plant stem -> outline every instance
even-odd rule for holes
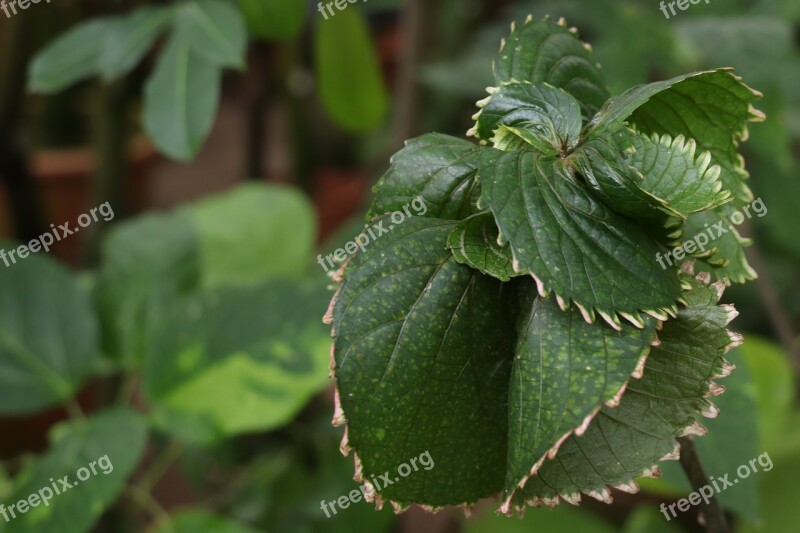
[[[680,445],[680,462],[683,469],[693,488],[698,492],[701,487],[712,486],[698,456],[696,450],[693,440],[689,437],[678,437]],[[731,533],[723,511],[717,499],[715,494],[711,496],[708,504],[703,504],[703,514],[706,531],[709,533]]]
[[[173,440],[167,446],[156,458],[147,470],[142,476],[138,485],[142,490],[151,491],[164,475],[175,460],[180,456],[184,449],[183,443]]]
[[[77,400],[73,398],[73,399],[68,402],[64,406],[69,416],[74,420],[85,420],[86,416]]]
[[[160,505],[158,501],[151,496],[148,491],[137,485],[129,485],[124,494],[149,514],[155,522],[156,530],[160,530],[163,525],[168,531],[174,530],[171,526],[172,520],[168,512]]]

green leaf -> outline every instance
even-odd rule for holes
[[[213,287],[227,284],[255,282],[273,277],[296,278],[303,277],[311,263],[317,230],[314,210],[304,195],[293,188],[270,185],[249,184],[240,186],[227,193],[195,203],[188,208],[188,214],[198,233],[203,287]]]
[[[315,47],[315,54],[320,98],[331,118],[344,129],[355,132],[364,132],[375,129],[382,124],[387,113],[389,100],[373,45],[364,19],[358,9],[351,8],[340,12],[328,20],[319,19]]]
[[[515,273],[513,267],[513,258],[510,247],[507,243],[501,246],[497,242],[499,231],[490,212],[484,212],[472,216],[460,222],[449,235],[447,246],[452,250],[454,259],[459,263],[468,266],[502,281],[507,281],[513,277],[523,274]]]
[[[47,531],[64,531],[66,526],[70,532],[81,533],[91,531],[104,512],[115,502],[143,455],[147,435],[145,423],[138,414],[127,410],[106,411],[88,421],[76,421],[60,428],[59,434],[48,452],[20,475],[9,503],[27,499],[34,494],[39,496],[39,504],[8,522],[0,519],[0,530],[16,533],[37,533]],[[52,488],[54,484],[61,494],[50,491],[52,498],[47,506],[42,504],[41,498],[49,496],[44,488]],[[66,488],[59,482],[65,475],[72,488]],[[80,481],[79,476],[87,479]]]
[[[71,29],[47,45],[45,49],[38,53],[30,65],[28,73],[28,90],[43,94],[54,94],[78,82],[95,76],[98,72],[101,57],[105,52],[109,36],[118,31],[118,19],[111,17],[103,17],[86,22]]]
[[[562,312],[552,298],[535,297],[535,287],[528,286],[525,311],[520,317],[519,336],[510,383],[509,400],[509,449],[504,495],[509,496],[519,483],[534,475],[549,453],[556,453],[561,442],[571,434],[581,435],[603,405],[617,406],[630,376],[640,378],[651,345],[655,340],[656,321],[648,318],[644,329],[626,325],[620,333],[602,323],[587,324],[577,310]]]
[[[507,40],[503,44],[494,65],[494,74],[498,86],[515,82],[546,83],[566,91],[579,101],[584,116],[590,117],[597,112],[609,96],[601,70],[592,58],[590,47],[579,40],[575,32],[567,28],[562,18],[557,24],[546,19],[536,23],[529,17],[520,27],[513,29]]]
[[[296,38],[302,28],[308,5],[304,0],[237,0],[242,11],[251,34],[262,39],[269,39],[290,40]]]
[[[201,274],[197,235],[190,218],[182,213],[144,215],[116,226],[109,232],[102,245],[102,265],[98,278],[96,293],[106,353],[124,363],[126,367],[137,367],[150,349],[154,332],[162,322],[174,301],[199,287]]]
[[[635,87],[616,97],[610,99],[589,125],[587,135],[593,137],[618,128],[626,120],[643,134],[667,134],[674,138],[679,136],[696,141],[698,150],[711,152],[712,162],[721,166],[720,178],[725,189],[730,190],[739,201],[748,202],[754,197],[745,183],[747,176],[742,159],[738,152],[738,144],[747,138],[746,122],[763,120],[763,114],[753,108],[752,103],[762,95],[745,85],[728,68],[687,74],[668,80]]]
[[[374,487],[381,497],[403,504],[419,502],[434,506],[472,502],[500,491],[503,483],[507,434],[506,396],[512,355],[514,293],[512,287],[455,262],[444,245],[456,222],[427,218],[413,218],[380,239],[352,260],[345,271],[345,281],[335,299],[333,323],[335,370],[341,409],[333,421],[338,424],[347,422],[346,437],[341,445],[344,452],[354,449],[357,455],[357,477],[374,486],[369,480],[386,472],[396,472],[399,465],[427,451],[436,465],[433,469],[417,471],[393,485]]]
[[[144,372],[144,386],[147,397],[157,410],[156,419],[165,429],[193,442],[208,443],[220,438],[250,432],[274,429],[289,422],[311,397],[326,386],[329,357],[329,335],[317,317],[324,309],[329,295],[324,280],[294,284],[276,280],[254,286],[216,290],[194,296],[177,306],[175,311],[165,322],[151,352],[147,356]]]
[[[19,415],[35,412],[70,400],[79,390],[88,378],[99,355],[97,319],[87,292],[66,268],[43,256],[43,250],[39,254],[17,259],[16,264],[2,265],[3,271],[0,277],[0,391],[0,413]],[[0,249],[12,249],[6,240],[0,244]]]
[[[499,87],[498,91],[479,103],[480,110],[475,127],[476,138],[490,140],[495,148],[509,151],[525,147],[529,145],[545,154],[554,155],[571,151],[578,143],[581,127],[581,114],[579,102],[563,90],[555,88],[545,83],[513,83]]]
[[[145,6],[134,11],[126,16],[118,18],[113,31],[109,31],[99,57],[99,70],[104,80],[108,81],[116,79],[128,73],[137,65],[172,19],[174,12],[172,8],[161,6]]]
[[[220,0],[191,0],[178,5],[175,17],[175,26],[176,38],[190,44],[191,50],[205,61],[216,67],[230,67],[243,69],[245,65],[245,55],[247,40],[246,24],[240,11],[229,2]]]
[[[729,375],[732,367],[722,356],[741,342],[741,337],[724,328],[737,315],[732,306],[716,306],[724,286],[720,283],[708,286],[696,280],[687,281],[692,287],[684,296],[689,306],[680,310],[677,319],[667,321],[658,335],[661,344],[653,348],[646,362],[642,378],[630,381],[617,408],[604,407],[591,422],[582,437],[571,436],[563,442],[554,458],[543,463],[535,476],[502,505],[503,512],[529,504],[557,504],[560,498],[577,504],[582,493],[607,502],[611,501],[610,486],[629,492],[639,491],[634,478],[641,476],[658,476],[658,460],[677,459],[677,443],[674,437],[689,434],[705,434],[705,428],[696,420],[699,415],[714,417],[718,411],[708,398],[725,390],[711,380]],[[709,276],[700,274],[699,279],[707,283]]]
[[[655,507],[651,507],[645,504],[638,507],[626,520],[622,533],[680,533],[684,530],[674,523],[666,521],[663,514]]]
[[[676,272],[659,268],[656,261],[657,245],[642,229],[614,212],[577,184],[557,160],[540,157],[532,152],[515,152],[501,154],[495,161],[482,166],[477,177],[483,189],[479,205],[491,209],[503,237],[510,242],[518,270],[531,272],[536,279],[541,295],[553,290],[563,308],[570,300],[575,301],[588,321],[593,319],[593,308],[609,323],[619,327],[615,313],[632,316],[635,324],[639,310],[659,314],[671,309],[680,292]]]
[[[746,341],[739,350],[753,379],[756,390],[758,413],[757,417],[760,433],[760,449],[769,450],[778,450],[784,442],[792,412],[793,399],[796,398],[792,367],[784,350],[774,343],[748,333]]]
[[[194,510],[184,511],[174,516],[169,524],[164,524],[155,531],[161,533],[221,533],[257,533],[258,530],[207,511],[206,510]]]
[[[392,157],[390,168],[373,189],[375,194],[368,218],[372,218],[400,210],[419,196],[428,210],[424,217],[460,220],[471,214],[477,195],[475,178],[480,158],[486,152],[484,148],[468,141],[441,134],[426,134],[405,142],[406,146]]]
[[[711,164],[711,154],[707,150],[695,157],[697,145],[693,139],[686,139],[682,136],[672,138],[666,134],[660,136],[654,133],[652,137],[639,134],[632,137],[634,152],[629,158],[630,164],[640,172],[644,178],[641,187],[650,194],[665,201],[670,210],[684,218],[693,213],[720,206],[731,199],[730,191],[723,189],[723,184],[720,179],[720,166]]]
[[[748,368],[742,360],[740,350],[736,349],[725,357],[738,369],[725,381],[726,393],[715,400],[720,415],[705,422],[709,434],[696,441],[696,451],[707,475],[718,479],[729,472],[734,480],[736,469],[758,455],[763,448],[759,446],[758,424],[755,391]],[[750,481],[736,484],[719,493],[717,497],[722,506],[739,516],[754,520],[759,519],[758,484]],[[677,488],[685,495],[693,490],[687,481],[685,471],[676,463],[664,464],[662,480]]]
[[[736,211],[729,203],[718,208],[693,214],[683,224],[682,242],[673,243],[677,246],[682,246],[686,250],[686,243],[696,242],[696,251],[692,254],[708,265],[711,272],[719,279],[726,278],[736,283],[743,283],[757,278],[757,274],[748,263],[745,255],[744,248],[750,245],[752,241],[741,236],[731,221],[731,217]],[[698,248],[704,242],[709,243]]]
[[[174,34],[145,86],[144,124],[149,136],[163,153],[178,160],[188,160],[196,155],[210,130],[216,114],[219,98],[221,75],[220,69],[204,61],[192,51],[190,42]]]
[[[605,136],[586,140],[571,157],[576,169],[584,179],[588,187],[608,206],[618,213],[648,222],[662,224],[658,221],[666,218],[663,212],[678,215],[667,208],[666,201],[656,197],[643,188],[644,176],[625,158],[626,152],[634,150],[630,131],[621,130]]]

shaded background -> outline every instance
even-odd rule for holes
[[[352,491],[352,461],[338,454],[340,430],[329,427],[333,395],[327,375],[329,336],[320,319],[326,308],[327,276],[316,260],[359,234],[370,189],[404,139],[429,131],[464,135],[476,102],[492,82],[491,61],[511,22],[527,15],[565,17],[593,47],[614,95],[633,85],[703,68],[733,66],[748,84],[766,94],[758,106],[769,119],[750,126],[750,139],[743,147],[755,196],[763,199],[769,213],[748,223],[743,232],[757,242],[747,252],[760,280],[725,293],[741,313],[734,325],[747,342],[730,357],[738,366],[719,402],[721,413],[697,445],[710,475],[722,474],[767,451],[776,465],[719,496],[738,531],[796,531],[800,522],[800,420],[797,409],[800,315],[800,170],[800,4],[792,0],[705,1],[666,20],[655,1],[367,0],[325,19],[313,3],[284,0],[227,2],[247,22],[245,59],[240,66],[220,59],[215,71],[190,74],[184,116],[176,112],[170,85],[153,82],[154,73],[167,71],[168,32],[156,38],[129,71],[113,80],[99,80],[92,68],[91,38],[51,43],[70,29],[97,17],[130,14],[144,6],[171,2],[56,2],[34,4],[9,19],[0,12],[0,240],[25,242],[107,201],[116,215],[58,243],[52,252],[0,270],[1,312],[34,318],[55,308],[69,314],[81,312],[65,285],[92,296],[80,334],[97,339],[77,354],[69,336],[44,328],[27,334],[61,347],[85,368],[71,384],[69,396],[32,398],[29,407],[10,389],[0,390],[0,503],[27,496],[26,483],[56,464],[81,466],[83,460],[56,462],[65,445],[47,439],[68,420],[123,407],[147,414],[138,438],[121,431],[85,441],[101,454],[139,442],[140,451],[130,461],[131,482],[107,489],[112,496],[99,511],[88,513],[89,495],[74,494],[74,512],[87,514],[64,531],[137,531],[174,525],[181,531],[470,531],[699,531],[693,511],[668,525],[656,509],[689,491],[677,464],[664,465],[663,479],[645,481],[640,495],[616,494],[613,506],[588,501],[581,509],[529,510],[524,521],[494,516],[492,501],[471,521],[451,510],[430,516],[415,508],[399,517],[361,502],[327,520],[319,505]],[[49,72],[36,79],[33,59],[50,45]],[[0,531],[55,531],[46,527],[0,523]],[[24,288],[40,287],[35,304],[15,308],[15,302],[34,300]],[[176,143],[182,116],[192,143]],[[0,351],[0,372],[14,372],[4,356]]]

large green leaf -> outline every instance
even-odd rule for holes
[[[274,39],[287,40],[294,39],[302,28],[308,5],[304,0],[237,0],[242,11],[251,34],[262,39]]]
[[[146,215],[118,225],[109,232],[102,245],[102,265],[95,290],[103,328],[104,347],[107,354],[129,366],[138,366],[150,349],[153,334],[165,317],[174,300],[199,287],[201,278],[198,239],[190,218],[184,213]]]
[[[219,68],[207,62],[193,52],[191,42],[175,33],[167,45],[145,87],[144,125],[150,137],[162,152],[175,159],[186,160],[195,156],[210,130],[216,114],[219,98],[221,79],[221,72]]]
[[[761,94],[744,85],[728,68],[687,74],[668,80],[635,87],[616,97],[612,98],[594,118],[588,128],[588,136],[598,136],[618,128],[626,120],[644,134],[667,134],[673,137],[681,136],[695,140],[699,150],[711,152],[713,162],[721,166],[720,178],[725,189],[731,191],[736,198],[744,202],[752,200],[752,194],[744,181],[747,176],[743,160],[738,152],[739,142],[747,138],[746,122],[763,120],[763,114],[753,108],[752,104]]]
[[[28,75],[28,88],[33,91],[45,94],[57,93],[75,83],[92,77],[97,74],[101,58],[106,50],[109,36],[118,31],[118,19],[111,17],[103,17],[81,24],[62,35],[52,42],[36,56],[30,65]]]
[[[497,241],[499,232],[491,213],[483,212],[469,217],[461,221],[449,235],[447,247],[452,250],[454,259],[459,263],[464,264],[502,281],[507,281],[512,277],[524,274],[516,273],[513,268],[513,257],[509,244],[499,245]]]
[[[564,441],[554,458],[544,461],[536,475],[502,505],[503,512],[523,505],[557,504],[560,498],[577,504],[582,493],[607,502],[611,501],[609,485],[628,492],[637,492],[636,477],[657,475],[659,460],[677,458],[676,437],[689,434],[705,434],[705,429],[696,419],[701,415],[714,418],[719,410],[707,399],[725,390],[712,380],[730,374],[731,366],[722,356],[741,342],[741,337],[724,328],[737,315],[731,306],[717,306],[723,285],[719,283],[709,287],[700,281],[686,279],[692,288],[683,294],[688,306],[680,310],[677,319],[667,321],[659,333],[660,345],[653,348],[644,368],[643,377],[629,382],[618,406],[614,408],[605,406],[591,422],[582,436],[571,436]],[[706,284],[710,278],[706,273],[698,277]]]
[[[108,33],[99,58],[99,70],[104,80],[114,80],[127,73],[137,65],[172,19],[173,12],[171,8],[163,6],[145,6],[117,20],[113,30]]]
[[[587,324],[576,309],[566,312],[561,311],[553,298],[536,297],[535,287],[529,286],[526,296],[525,312],[521,313],[519,336],[510,383],[509,400],[509,447],[505,489],[506,495],[512,494],[515,487],[537,471],[546,458],[555,456],[561,443],[571,434],[582,435],[593,418],[604,404],[617,406],[630,376],[640,378],[650,346],[655,340],[655,321],[648,318],[646,327],[641,329],[626,325],[620,333],[602,323]]]
[[[26,414],[65,402],[75,395],[89,376],[99,356],[99,344],[97,319],[87,292],[67,269],[41,255],[41,250],[39,254],[17,259],[16,265],[6,258],[10,266],[0,265],[3,270],[0,276],[0,392],[0,414]],[[8,241],[0,243],[0,249],[12,249]]]
[[[358,9],[352,7],[325,21],[319,16],[315,48],[315,54],[320,98],[330,116],[343,128],[356,132],[362,132],[374,129],[382,123],[387,112],[389,99],[384,84],[373,45],[364,18]]]
[[[225,67],[243,68],[245,64],[244,56],[247,42],[247,34],[245,22],[240,11],[229,2],[221,0],[190,0],[179,4],[175,15],[177,39],[190,43],[192,51],[214,66]]]
[[[494,513],[487,509],[477,518],[467,521],[464,526],[463,533],[562,533],[566,531],[573,531],[583,533],[614,533],[618,531],[614,526],[605,520],[585,510],[577,508],[563,506],[555,509],[544,509],[528,513],[520,519],[513,519]]]
[[[579,101],[584,117],[591,117],[603,104],[609,96],[601,70],[592,57],[590,47],[579,40],[575,29],[568,29],[562,18],[557,23],[547,20],[536,22],[530,17],[518,29],[512,25],[513,30],[507,40],[503,41],[500,52],[494,64],[495,81],[500,85],[516,82],[546,83],[564,90]]]
[[[326,386],[329,357],[329,339],[325,326],[316,318],[324,309],[329,295],[323,280],[311,282],[270,281],[256,286],[217,290],[196,295],[183,302],[167,320],[147,357],[144,372],[144,387],[147,397],[156,409],[156,419],[162,427],[189,440],[206,443],[231,435],[277,428],[291,420],[310,398]]]
[[[577,183],[556,160],[540,157],[532,152],[513,152],[500,154],[494,161],[485,158],[478,175],[482,190],[479,206],[492,210],[504,240],[509,241],[514,255],[516,270],[530,271],[537,280],[540,293],[545,294],[552,290],[563,308],[572,300],[578,305],[587,320],[592,320],[594,309],[611,324],[619,327],[616,313],[633,316],[633,323],[641,321],[635,317],[640,310],[660,316],[671,310],[680,291],[676,272],[659,268],[656,258],[659,249],[655,243],[641,228],[614,212]]]
[[[546,154],[553,155],[570,152],[578,143],[582,122],[579,102],[563,90],[555,88],[545,83],[512,83],[500,87],[494,94],[478,104],[481,109],[477,115],[477,121],[474,131],[477,138],[491,141],[496,149],[513,150],[529,145]]]
[[[227,193],[193,204],[187,211],[198,235],[203,287],[211,287],[233,283],[242,283],[259,281],[272,277],[298,278],[303,276],[311,263],[316,233],[315,215],[312,207],[304,195],[293,188],[259,184],[249,184],[240,186]]]
[[[334,359],[341,411],[337,410],[334,423],[348,423],[342,449],[356,452],[356,477],[377,491],[380,498],[404,504],[420,501],[433,506],[471,502],[502,490],[507,438],[506,396],[513,349],[514,288],[455,262],[445,247],[447,237],[457,223],[438,219],[414,218],[398,227],[351,260],[333,310]],[[375,487],[371,480],[388,471],[393,476],[399,465],[427,451],[435,463],[435,468],[417,471],[395,484]]]
[[[475,177],[480,157],[487,152],[482,147],[465,140],[442,134],[426,134],[406,142],[406,146],[392,157],[390,168],[374,188],[373,205],[367,217],[371,218],[400,210],[419,196],[427,208],[426,216],[430,218],[462,219],[471,214],[477,195]]]
[[[147,433],[144,421],[138,414],[127,410],[103,412],[88,421],[73,421],[62,427],[48,452],[37,460],[18,477],[10,503],[37,496],[37,505],[10,521],[0,520],[0,532],[19,533],[36,533],[62,531],[81,533],[90,531],[106,509],[114,503],[144,453]],[[48,504],[44,505],[42,498],[49,498]],[[63,478],[69,486],[62,485]]]

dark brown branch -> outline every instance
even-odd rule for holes
[[[690,437],[685,436],[677,439],[680,444],[680,463],[684,471],[694,490],[699,492],[702,487],[711,486],[709,479],[702,466],[694,444]],[[731,533],[723,511],[715,495],[712,495],[707,504],[702,504],[703,509],[702,514],[705,523],[704,525],[708,533]]]

